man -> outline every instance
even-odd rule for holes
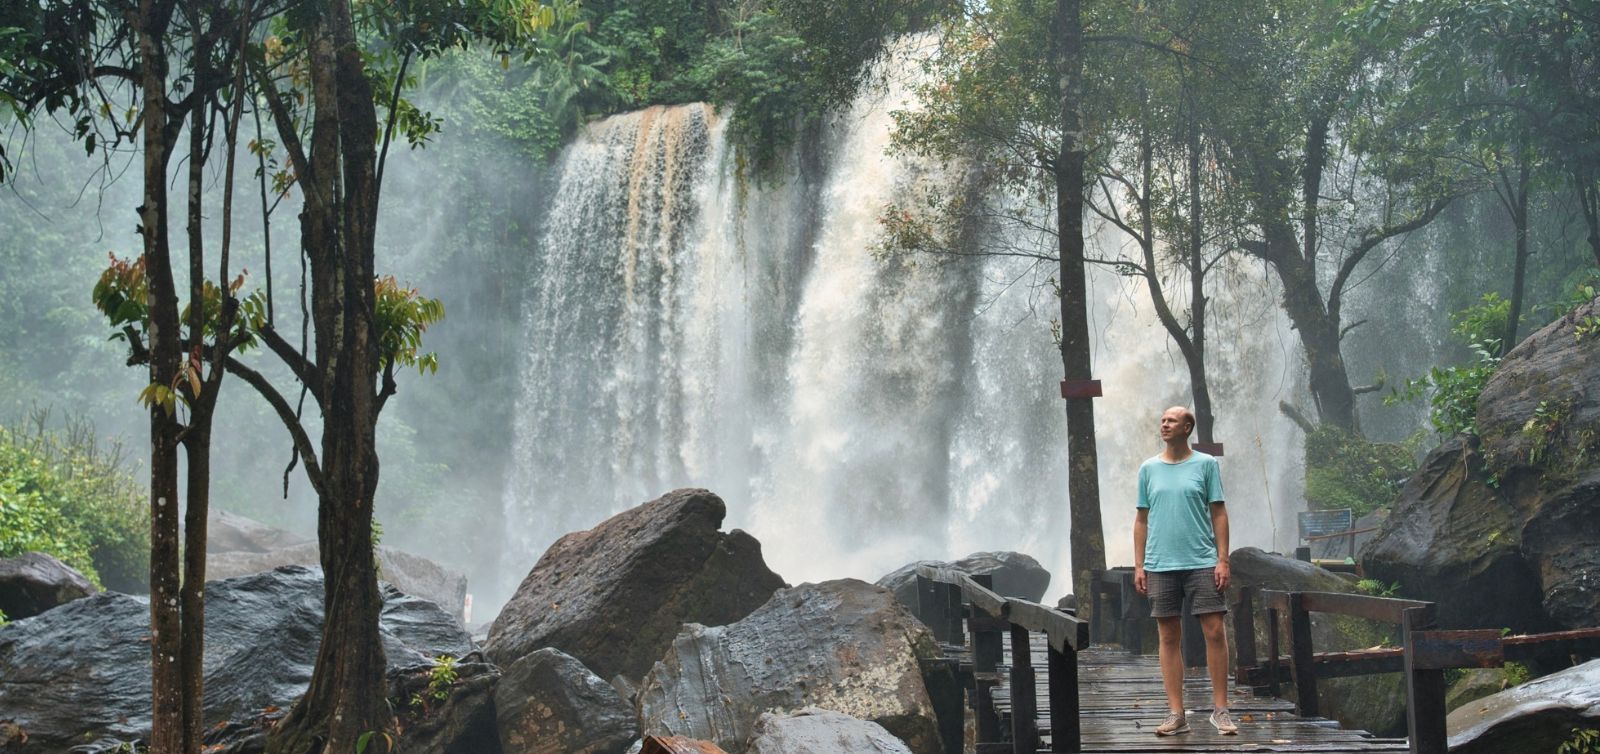
[[[1183,704],[1183,661],[1181,650],[1181,615],[1186,595],[1192,595],[1192,611],[1197,617],[1204,634],[1213,701],[1210,723],[1224,736],[1238,733],[1227,707],[1227,639],[1224,618],[1227,608],[1222,595],[1229,582],[1228,543],[1229,530],[1218,463],[1214,457],[1191,449],[1188,441],[1196,420],[1191,412],[1184,407],[1167,408],[1160,419],[1160,435],[1165,445],[1162,453],[1144,462],[1139,469],[1137,515],[1134,528],[1135,586],[1140,593],[1149,595],[1159,634],[1159,661],[1170,714],[1156,729],[1157,735],[1166,736],[1190,732]]]

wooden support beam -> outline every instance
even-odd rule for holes
[[[1402,621],[1405,668],[1408,734],[1411,754],[1448,754],[1448,736],[1446,726],[1445,689],[1443,670],[1420,667],[1418,640],[1423,632],[1431,631],[1437,627],[1436,607],[1431,603],[1406,610]]]
[[[1236,660],[1235,678],[1238,683],[1243,684],[1248,676],[1248,669],[1258,664],[1255,630],[1254,632],[1254,587],[1240,587],[1238,591],[1239,599],[1232,609],[1233,632]]]
[[[1280,629],[1280,613],[1276,607],[1267,607],[1267,630],[1268,689],[1271,696],[1280,696],[1280,680],[1281,676],[1279,671],[1280,649],[1279,635]]]
[[[1052,742],[1051,752],[1082,752],[1082,737],[1079,699],[1077,654],[1075,650],[1060,651],[1052,647],[1048,651],[1048,687]]]
[[[1474,630],[1452,630],[1448,631],[1426,630],[1417,630],[1408,646],[1413,654],[1412,665],[1418,669],[1437,670],[1457,668],[1490,668],[1502,666],[1506,659],[1499,631],[1492,629]]]
[[[1082,380],[1078,381],[1061,381],[1061,394],[1063,399],[1095,398],[1103,396],[1101,381],[1097,380]]]
[[[1037,724],[1036,675],[1031,663],[1031,649],[1028,629],[1013,624],[1010,630],[1011,648],[1010,684],[1013,752],[1017,754],[1036,754],[1039,747],[1039,735]]]
[[[1315,717],[1319,715],[1316,676],[1314,665],[1310,613],[1304,607],[1305,594],[1296,592],[1289,595],[1290,607],[1288,613],[1290,640],[1291,673],[1295,685],[1297,714],[1303,717]]]

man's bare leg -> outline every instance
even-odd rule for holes
[[[1223,612],[1197,615],[1206,643],[1207,666],[1212,685],[1213,709],[1224,709],[1228,708],[1227,695],[1228,669],[1228,648],[1226,627]]]
[[[1170,710],[1173,714],[1184,714],[1183,693],[1184,670],[1181,643],[1181,633],[1180,616],[1156,618],[1159,638],[1158,655],[1163,684]]]

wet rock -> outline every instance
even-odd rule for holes
[[[466,578],[426,558],[388,547],[378,547],[379,579],[402,592],[433,602],[460,620],[466,594]],[[320,563],[319,547],[314,541],[266,551],[209,552],[207,558],[207,575],[210,580],[224,579],[269,571],[282,566],[317,567]]]
[[[1338,720],[1347,727],[1363,729],[1378,735],[1404,735],[1404,685],[1399,673],[1346,678],[1318,679],[1318,695],[1321,714]],[[1356,592],[1351,580],[1307,562],[1246,547],[1233,551],[1229,558],[1232,576],[1227,598],[1230,606],[1238,602],[1238,589],[1245,587],[1290,591]],[[1311,619],[1313,648],[1318,652],[1360,649],[1395,641],[1398,635],[1394,626],[1352,617],[1313,613]],[[1267,631],[1265,612],[1258,599],[1255,605],[1255,634],[1258,656],[1265,651]],[[1286,695],[1293,696],[1292,684],[1284,687]],[[1280,633],[1280,642],[1287,646],[1288,637]]]
[[[1467,704],[1503,691],[1507,686],[1507,676],[1504,668],[1474,668],[1465,670],[1458,679],[1447,688],[1445,704],[1447,711],[1453,711]]]
[[[750,754],[811,754],[815,752],[828,752],[832,754],[910,754],[904,743],[891,735],[879,725],[831,711],[808,707],[787,715],[767,713],[758,718],[746,751]]]
[[[745,619],[719,628],[688,624],[642,682],[638,702],[642,729],[646,734],[679,735],[711,740],[731,754],[742,754],[760,714],[815,707],[878,723],[918,754],[936,754],[941,751],[934,712],[920,669],[922,660],[939,655],[931,633],[904,608],[887,589],[849,579],[783,589]]]
[[[759,542],[743,531],[719,532],[725,513],[724,501],[705,489],[683,489],[611,517],[590,530],[566,534],[543,555],[491,626],[487,652],[503,668],[536,650],[551,646],[570,654],[601,677],[640,677],[664,654],[684,622],[719,625],[739,620],[764,603],[784,583],[764,563]]]
[[[51,555],[37,552],[28,552],[17,557],[0,559],[0,611],[10,620],[18,620],[34,616],[74,600],[89,596],[99,591],[87,578]]]
[[[990,575],[993,579],[993,590],[1002,595],[1020,598],[1035,602],[1041,601],[1052,576],[1033,558],[1020,552],[995,552],[978,552],[953,562],[925,560],[908,564],[878,579],[876,585],[891,589],[899,600],[916,615],[918,607],[916,588],[916,568],[924,565],[961,571],[970,575]]]
[[[89,740],[140,741],[148,734],[150,693],[149,610],[147,598],[104,592],[66,604],[34,618],[0,628],[0,711],[30,737],[30,751],[61,752]],[[268,707],[285,708],[305,691],[320,641],[323,589],[320,571],[287,566],[268,573],[208,583],[206,596],[205,715],[208,721],[249,719]],[[438,655],[462,656],[474,649],[465,633],[435,604],[388,589],[381,618],[381,630],[390,670],[428,664]]]
[[[473,652],[467,660],[421,665],[390,672],[388,678],[390,702],[401,728],[401,749],[409,754],[499,754],[501,750],[495,722],[496,711],[495,698],[497,685],[501,680],[501,670],[481,660],[481,655]]]
[[[1498,476],[1501,492],[1522,524],[1519,543],[1530,572],[1537,575],[1544,611],[1559,629],[1592,625],[1600,610],[1600,467],[1600,335],[1577,336],[1578,324],[1600,315],[1599,298],[1529,336],[1508,353],[1481,393],[1477,417],[1486,467]]]
[[[1452,754],[1547,754],[1556,750],[1575,727],[1594,728],[1600,725],[1600,659],[1540,678],[1467,704],[1450,713],[1447,724],[1450,733],[1449,746]]]
[[[1431,451],[1405,486],[1391,514],[1361,555],[1363,570],[1370,577],[1386,583],[1399,583],[1404,596],[1438,602],[1441,625],[1451,628],[1512,628],[1519,631],[1536,631],[1547,627],[1538,577],[1522,556],[1523,522],[1515,507],[1487,483],[1483,462],[1475,439],[1461,434]]]
[[[639,734],[633,708],[609,685],[574,658],[553,648],[545,648],[525,656],[508,667],[495,696],[497,724],[501,744],[505,754],[621,754]]]

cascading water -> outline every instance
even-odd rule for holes
[[[1047,322],[1056,306],[1045,269],[1008,257],[931,261],[874,255],[882,207],[941,175],[935,167],[886,155],[894,108],[908,101],[904,90],[863,98],[790,160],[802,168],[771,184],[747,181],[720,118],[706,105],[659,107],[605,119],[586,128],[564,154],[525,318],[525,368],[517,406],[515,459],[505,498],[504,590],[510,590],[553,539],[679,486],[707,486],[729,502],[729,522],[761,539],[769,565],[791,582],[848,576],[870,579],[913,559],[957,557],[982,548],[1032,553],[1056,574],[1067,574],[1065,416],[1057,388],[1062,365]],[[1112,564],[1131,558],[1132,474],[1141,460],[1159,450],[1154,424],[1162,409],[1187,397],[1187,374],[1140,292],[1109,272],[1092,275],[1098,375],[1107,387],[1097,406],[1106,533]],[[1224,470],[1234,516],[1234,544],[1283,545],[1275,528],[1293,494],[1284,470],[1297,462],[1291,426],[1275,414],[1288,349],[1275,307],[1255,318],[1218,326],[1211,363],[1219,378],[1219,436],[1229,441]]]

